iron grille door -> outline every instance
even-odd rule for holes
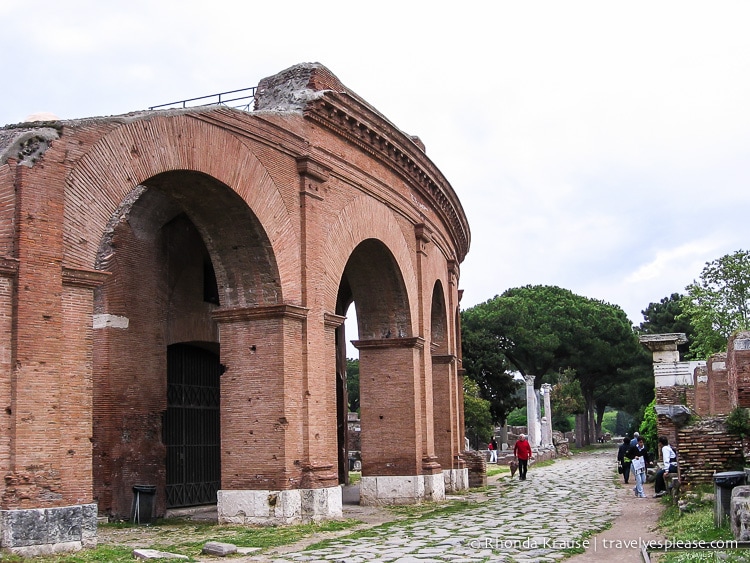
[[[167,456],[166,465],[166,496],[168,508],[182,507],[217,503],[217,490],[220,486],[220,434],[219,387],[220,365],[218,356],[211,352],[191,345],[177,344],[168,347],[168,371],[167,408],[163,428]]]

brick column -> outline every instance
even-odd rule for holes
[[[442,471],[439,464],[432,473],[425,471],[422,453],[422,422],[419,359],[425,341],[420,338],[393,338],[353,341],[360,354],[360,371],[362,480],[360,492],[360,504],[410,504],[444,498],[444,485]]]
[[[308,481],[315,489],[302,489],[305,472],[305,449],[303,440],[309,424],[303,408],[304,394],[303,382],[300,376],[304,359],[299,345],[307,312],[304,308],[288,305],[218,310],[213,315],[220,328],[221,360],[226,369],[221,379],[221,459],[222,479],[217,505],[220,523],[255,524],[289,523],[341,516],[341,493],[336,474],[334,457],[329,472],[319,472],[316,479]],[[331,431],[336,434],[335,422]]]

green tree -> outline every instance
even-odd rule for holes
[[[657,416],[655,406],[656,400],[655,398],[646,406],[642,417],[642,421],[639,428],[639,433],[644,439],[645,445],[648,451],[652,453],[657,451]]]
[[[603,410],[597,414],[596,403],[618,383],[626,381],[624,371],[634,365],[640,352],[640,345],[627,317],[619,307],[596,300],[583,297],[555,286],[525,286],[508,290],[501,295],[465,311],[462,315],[462,321],[467,328],[463,337],[472,332],[484,331],[483,340],[495,356],[504,355],[507,362],[523,375],[536,375],[534,386],[540,388],[544,376],[569,368],[574,369],[585,402],[587,417],[585,444],[593,441],[600,427]]]
[[[509,366],[497,337],[486,325],[487,321],[482,310],[474,309],[462,312],[462,344],[463,366],[468,377],[478,384],[480,396],[489,402],[493,421],[501,425],[505,425],[508,414],[524,402],[518,393],[521,385],[509,372]]]
[[[569,431],[573,429],[570,420],[571,415],[582,414],[585,410],[585,404],[581,390],[580,383],[575,377],[575,370],[567,369],[557,376],[557,381],[553,386],[551,392],[551,405],[553,429],[563,432]]]
[[[750,317],[750,252],[739,250],[706,264],[700,275],[700,279],[686,287],[687,294],[683,303],[684,315],[688,316],[694,328],[694,339],[690,346],[690,351],[695,358],[706,359],[712,354],[726,350],[728,337],[735,331],[748,329]]]
[[[494,427],[492,423],[492,416],[490,410],[490,402],[480,397],[480,391],[477,383],[469,378],[464,378],[464,415],[466,435],[474,448],[479,449],[481,445],[487,443],[494,433]]]
[[[346,375],[347,373],[347,382],[346,386],[347,390],[349,407],[349,412],[360,412],[360,403],[359,380],[360,371],[359,370],[359,359],[355,359],[347,358]]]
[[[641,334],[652,334],[685,333],[688,343],[677,346],[682,359],[693,359],[689,352],[689,345],[694,339],[694,329],[689,317],[684,308],[684,296],[678,293],[673,293],[668,297],[664,297],[657,303],[652,302],[642,312],[645,321],[640,324],[638,331]]]

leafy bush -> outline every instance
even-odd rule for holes
[[[645,409],[642,421],[639,430],[640,435],[644,438],[644,442],[646,447],[649,452],[657,452],[657,416],[655,406],[656,402],[656,398],[654,398]]]
[[[748,413],[748,409],[740,407],[735,407],[726,419],[726,427],[728,432],[735,434],[741,437],[745,437],[750,436],[750,417]]]

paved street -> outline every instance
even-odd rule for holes
[[[343,537],[325,549],[281,554],[275,557],[258,557],[247,561],[300,562],[339,562],[343,563],[392,562],[400,563],[461,562],[528,562],[558,561],[566,556],[565,548],[576,546],[582,539],[600,530],[620,514],[623,502],[649,502],[626,495],[613,482],[616,450],[605,450],[558,461],[547,467],[532,467],[525,482],[501,478],[496,487],[491,487],[488,501],[477,504],[474,508],[453,515],[418,521],[398,523],[376,533],[375,537],[348,540]],[[615,552],[607,554],[601,545],[602,561],[619,555]]]

